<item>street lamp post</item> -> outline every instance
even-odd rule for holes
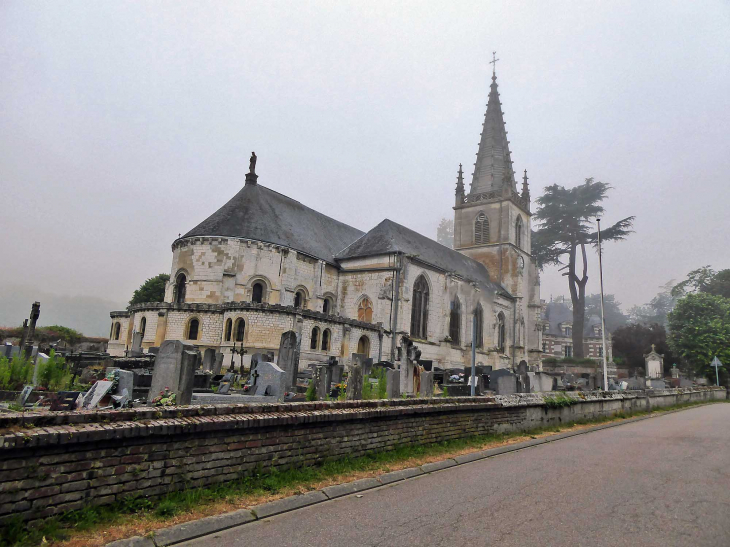
[[[598,246],[599,268],[601,303],[601,326],[602,336],[603,358],[603,386],[604,390],[608,390],[607,375],[607,359],[605,319],[604,310],[604,290],[603,285],[602,262],[601,236],[600,223],[600,218],[597,218],[598,233]]]

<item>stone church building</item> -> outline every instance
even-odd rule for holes
[[[278,351],[281,334],[292,329],[301,335],[301,362],[326,361],[331,355],[346,363],[354,351],[379,360],[395,361],[401,337],[408,334],[422,351],[421,358],[433,360],[435,366],[447,368],[471,364],[471,340],[476,340],[476,362],[498,368],[512,368],[524,360],[530,365],[540,365],[542,341],[539,275],[531,255],[530,198],[526,172],[518,192],[494,73],[472,180],[467,192],[460,165],[456,183],[454,213],[454,250],[444,246],[386,218],[366,234],[258,183],[253,154],[244,187],[214,214],[173,242],[171,271],[164,302],[141,304],[111,314],[110,354],[121,355],[132,346],[133,334],[141,335],[143,349],[160,345],[165,339],[183,340],[202,349],[213,348],[228,354],[242,343],[250,355],[258,351]]]

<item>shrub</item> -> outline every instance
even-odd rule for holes
[[[28,360],[17,355],[10,360],[6,358],[0,358],[0,389],[18,391],[26,384],[32,381],[33,371],[33,364]]]

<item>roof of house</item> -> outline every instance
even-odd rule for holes
[[[445,271],[455,273],[468,280],[473,281],[485,289],[509,295],[507,291],[498,284],[491,281],[486,267],[481,263],[471,258],[386,218],[378,225],[338,253],[335,257],[340,261],[350,258],[396,253],[402,253],[416,258],[420,261]]]
[[[545,305],[545,309],[542,315],[542,319],[549,321],[549,329],[546,334],[550,334],[558,336],[562,336],[563,334],[559,326],[562,323],[572,323],[573,319],[573,314],[572,310],[566,303],[558,301],[551,301]],[[584,336],[594,336],[593,327],[597,325],[600,326],[600,317],[595,315],[585,316],[584,329]]]
[[[293,199],[258,184],[246,184],[234,197],[204,221],[185,234],[183,238],[203,236],[218,236],[249,239],[281,245],[333,264],[335,254],[363,235],[362,231],[331,218],[308,207]]]

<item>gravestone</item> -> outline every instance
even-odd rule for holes
[[[81,408],[86,410],[95,408],[100,402],[111,390],[114,382],[106,380],[100,380],[93,384],[89,390],[84,396],[81,404]]]
[[[644,355],[646,376],[647,380],[663,378],[663,355],[657,353],[654,343],[651,345],[652,349],[650,353]]]
[[[362,367],[364,360],[368,357],[364,354],[356,353],[352,353],[351,356],[351,365],[359,365]]]
[[[129,356],[134,357],[140,356],[143,354],[142,349],[142,345],[143,333],[141,332],[135,331],[132,336],[132,345],[130,351]]]
[[[433,371],[422,371],[420,375],[420,389],[419,396],[422,397],[429,398],[433,396]]]
[[[56,399],[51,401],[50,410],[53,411],[72,411],[76,409],[81,400],[81,392],[58,391]]]
[[[203,362],[202,366],[203,368],[203,372],[213,372],[213,368],[215,363],[216,356],[216,352],[213,348],[209,348],[204,351],[203,358]]]
[[[19,406],[24,407],[26,404],[33,390],[33,385],[27,385],[23,387],[23,388],[16,401]]]
[[[300,339],[295,331],[287,331],[281,335],[277,364],[278,368],[285,372],[285,380],[287,389],[293,388],[296,384],[298,370],[300,346],[299,348]]]
[[[373,368],[373,358],[367,358],[362,361],[363,375],[363,376],[367,378],[371,373]]]
[[[347,384],[346,397],[347,400],[358,400],[362,399],[363,380],[362,367],[356,364],[350,367]]]
[[[331,384],[341,384],[344,372],[344,365],[340,365],[336,359],[330,358],[328,365],[331,369]]]
[[[496,378],[497,383],[496,387],[496,391],[498,395],[508,395],[512,394],[517,393],[517,376],[513,374],[504,374],[506,375],[501,375]]]
[[[122,395],[125,389],[127,391],[129,396],[131,397],[134,387],[134,372],[120,369],[118,369],[118,384],[116,390],[115,395]]]
[[[191,403],[195,371],[200,360],[200,353],[191,346],[176,340],[167,340],[161,345],[160,350],[156,358],[151,385],[148,396],[148,402],[150,402],[167,388],[176,395],[176,404],[181,405],[187,405]]]
[[[3,351],[2,356],[6,357],[6,358],[10,359],[12,355],[12,351],[13,345],[10,343],[6,342],[3,347]]]
[[[215,376],[216,375],[220,374],[222,367],[224,357],[223,353],[219,352],[215,352],[215,359],[213,365],[212,372]]]
[[[326,365],[316,365],[313,369],[312,380],[317,400],[321,400],[326,398],[329,392],[329,386],[328,377],[330,374],[330,367]]]
[[[229,394],[230,390],[230,383],[228,382],[221,382],[218,388],[217,393],[222,395]]]
[[[149,354],[158,355],[159,351],[160,348],[158,346],[148,347],[148,352]]]
[[[400,371],[395,369],[385,369],[386,379],[386,395],[388,399],[394,399],[400,397]]]
[[[287,387],[287,373],[274,363],[266,362],[259,362],[256,368],[258,375],[256,383],[258,386],[257,395],[263,395],[275,397],[280,401],[283,401]]]

